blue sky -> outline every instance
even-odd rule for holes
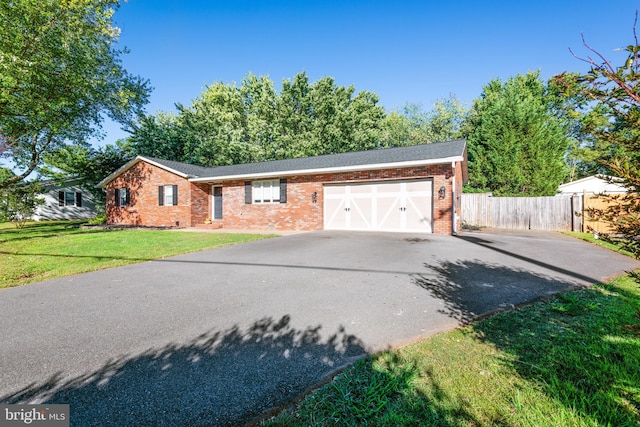
[[[386,109],[391,110],[408,102],[422,104],[427,111],[435,101],[453,94],[469,106],[492,78],[506,79],[516,74],[540,70],[544,79],[564,71],[586,72],[588,67],[570,55],[569,46],[578,54],[587,55],[580,38],[582,32],[593,47],[614,60],[622,55],[613,49],[633,43],[632,29],[635,10],[640,8],[639,0],[473,1],[371,1],[197,0],[128,0],[115,14],[114,21],[122,31],[120,42],[131,51],[122,58],[127,71],[149,79],[154,88],[147,112],[174,111],[175,102],[188,104],[213,82],[238,83],[249,73],[268,76],[279,86],[281,81],[305,70],[312,82],[324,76],[332,76],[339,85],[354,85],[356,89],[375,92]],[[106,137],[99,146],[127,135],[112,124],[105,124]]]

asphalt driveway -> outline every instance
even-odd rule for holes
[[[313,232],[269,239],[29,285],[0,291],[0,403],[70,403],[72,425],[235,425],[252,419],[267,409],[283,405],[335,371],[368,353],[409,342],[449,328],[482,314],[564,290],[597,282],[640,266],[637,261],[557,233],[467,233],[458,237],[380,233]]]

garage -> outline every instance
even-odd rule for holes
[[[402,181],[341,184],[324,184],[324,228],[330,230],[388,231],[399,232],[412,232],[433,233],[433,179],[420,179]]]
[[[158,226],[177,224],[201,228],[278,231],[346,230],[410,232],[414,233],[455,234],[460,226],[459,195],[468,178],[467,167],[466,140],[367,150],[224,166],[204,167],[167,160],[138,156],[103,180],[99,185],[106,189],[108,223],[144,226]],[[158,189],[167,185],[178,186],[178,204],[167,207],[159,203]],[[117,195],[123,189],[135,196],[123,206]]]

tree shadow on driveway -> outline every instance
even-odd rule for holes
[[[236,326],[228,330],[207,332],[183,344],[171,343],[161,348],[147,350],[141,354],[111,360],[95,371],[69,379],[61,371],[41,383],[33,384],[0,399],[1,403],[70,403],[71,425],[85,426],[182,425],[237,425],[247,422],[268,410],[290,403],[309,388],[343,367],[367,355],[362,342],[342,328],[325,340],[320,337],[321,326],[311,327],[301,330],[293,328],[289,315],[276,320],[270,317],[259,320],[244,330]]]
[[[424,264],[427,269],[431,270],[434,274],[413,275],[414,283],[429,292],[434,297],[442,301],[446,307],[439,311],[465,324],[484,315],[550,296],[556,293],[575,289],[579,287],[575,282],[541,275],[524,269],[513,268],[497,264],[491,264],[478,260],[467,261],[443,261],[436,265]]]

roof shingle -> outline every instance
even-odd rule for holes
[[[461,139],[453,141],[383,149],[341,153],[299,158],[223,166],[205,167],[174,161],[142,156],[124,166],[101,182],[99,186],[106,186],[110,181],[133,165],[137,161],[146,160],[183,175],[189,179],[200,180],[214,179],[218,180],[230,177],[276,174],[292,174],[298,171],[315,171],[325,169],[346,169],[350,167],[362,169],[368,165],[375,165],[394,164],[406,162],[436,161],[440,159],[463,158],[466,146],[466,140]]]
[[[310,157],[278,160],[273,161],[213,167],[202,167],[183,163],[152,158],[148,159],[184,174],[191,178],[223,178],[229,176],[290,172],[301,170],[310,170],[335,168],[414,161],[444,159],[463,156],[466,144],[464,139],[447,142],[426,144],[412,146],[324,155]]]

